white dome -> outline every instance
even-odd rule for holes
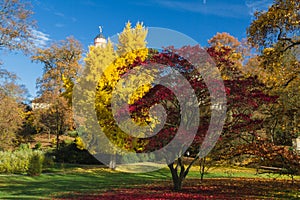
[[[99,46],[105,46],[107,44],[107,40],[106,39],[101,37],[100,39],[100,37],[96,37],[94,40],[94,44],[96,47]]]

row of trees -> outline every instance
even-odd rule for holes
[[[248,43],[242,44],[235,38],[226,33],[217,34],[209,42],[209,46],[204,49],[212,57],[221,73],[227,94],[227,120],[218,144],[219,150],[219,158],[230,158],[247,154],[262,159],[278,162],[291,173],[295,173],[299,167],[299,156],[291,149],[292,139],[299,136],[299,43],[299,13],[299,3],[295,1],[282,1],[278,0],[265,12],[255,12],[255,19],[248,29]],[[179,190],[184,179],[188,173],[191,165],[199,158],[199,147],[206,133],[211,115],[209,109],[211,105],[208,97],[207,88],[193,66],[183,58],[177,55],[187,54],[191,57],[203,51],[198,47],[184,47],[180,49],[166,48],[163,52],[151,51],[144,51],[146,41],[141,40],[147,30],[139,24],[133,29],[128,23],[119,38],[119,43],[115,52],[110,42],[105,48],[91,48],[86,59],[87,72],[94,77],[86,76],[85,85],[90,81],[96,80],[96,84],[91,84],[97,89],[91,97],[96,97],[96,107],[98,122],[114,147],[132,152],[152,152],[170,143],[175,136],[178,130],[182,112],[177,95],[162,85],[150,85],[152,77],[144,73],[144,80],[139,87],[127,88],[125,79],[134,84],[141,83],[137,81],[139,73],[145,66],[159,63],[178,70],[191,84],[199,100],[205,103],[201,106],[205,112],[200,115],[201,123],[194,141],[189,150],[195,156],[193,161],[186,167],[182,162],[182,154],[177,155],[177,160],[168,164],[173,178],[175,190]],[[133,121],[140,126],[155,126],[159,125],[151,115],[151,106],[161,104],[167,113],[166,123],[156,136],[145,138],[142,130],[139,137],[133,137],[128,135],[126,131],[136,126],[129,121],[121,121],[122,129],[116,122],[115,118],[126,119],[128,109]],[[115,111],[112,104],[115,88],[118,92],[117,99],[126,99],[122,102],[130,105],[118,104],[119,109]],[[86,140],[93,147],[96,143],[97,137],[101,141],[100,135],[90,133]],[[127,72],[135,70],[128,79]],[[183,93],[186,88],[177,85]],[[136,37],[140,40],[134,40],[129,37]],[[257,54],[251,54],[256,48]],[[156,72],[150,70],[149,74]],[[126,40],[128,45],[123,45]],[[185,137],[181,144],[185,143]],[[124,40],[125,35],[128,39]],[[105,148],[111,150],[111,147]]]
[[[5,52],[20,51],[31,57],[31,60],[42,63],[44,67],[43,72],[43,76],[37,80],[37,88],[39,88],[38,96],[33,103],[42,103],[47,106],[47,109],[38,109],[34,112],[26,103],[27,92],[25,87],[17,84],[18,77],[14,74],[4,69],[5,63],[0,62],[0,123],[0,149],[9,149],[20,144],[30,138],[31,134],[42,131],[56,134],[57,147],[59,142],[59,135],[63,134],[66,130],[74,130],[74,125],[72,117],[71,103],[72,87],[81,67],[82,46],[76,39],[70,37],[63,41],[55,42],[48,48],[39,48],[36,22],[32,18],[32,8],[29,2],[17,0],[5,0],[0,2],[0,51]]]
[[[32,48],[34,36],[32,32],[35,26],[35,22],[31,18],[32,13],[28,4],[24,4],[19,1],[4,0],[0,2],[0,52],[6,51],[21,50],[26,53]],[[16,139],[16,133],[23,124],[24,105],[22,105],[26,92],[25,88],[17,84],[17,76],[3,68],[3,64],[0,59],[0,131],[0,149],[6,148],[13,144]]]
[[[299,164],[299,157],[290,148],[292,139],[299,136],[299,62],[300,3],[295,0],[275,0],[273,5],[266,11],[255,13],[255,18],[247,30],[248,40],[242,43],[228,33],[217,33],[203,50],[199,46],[177,49],[168,47],[161,51],[146,48],[147,29],[139,22],[133,29],[128,22],[120,36],[116,49],[109,40],[105,47],[97,47],[91,46],[85,60],[85,74],[80,74],[82,50],[80,43],[71,37],[43,49],[35,48],[31,55],[32,60],[42,63],[44,67],[43,76],[36,81],[39,88],[39,97],[34,101],[48,104],[47,108],[34,111],[26,111],[21,103],[22,89],[15,82],[15,76],[4,70],[0,71],[1,84],[0,89],[1,106],[6,108],[9,104],[14,110],[1,109],[0,115],[1,121],[0,127],[1,147],[5,148],[21,127],[26,125],[32,126],[37,130],[41,130],[56,134],[57,148],[59,143],[59,136],[66,131],[75,129],[72,106],[75,102],[84,118],[76,119],[85,123],[87,129],[84,139],[88,149],[96,154],[104,151],[118,153],[125,151],[135,153],[150,153],[170,143],[176,134],[183,118],[179,97],[169,89],[159,84],[153,85],[153,74],[162,74],[163,69],[147,69],[141,79],[138,72],[144,70],[145,66],[164,65],[179,72],[190,84],[200,102],[199,113],[200,125],[191,124],[181,131],[189,133],[195,130],[196,136],[188,149],[194,159],[187,166],[183,164],[183,152],[175,156],[176,160],[167,163],[172,175],[175,190],[179,190],[192,165],[199,159],[199,148],[207,132],[211,116],[211,102],[208,89],[203,78],[192,64],[179,55],[187,55],[191,57],[204,53],[210,56],[221,73],[227,97],[227,117],[222,134],[215,148],[209,156],[218,159],[228,159],[246,154],[282,162],[282,166],[292,171],[297,171]],[[0,48],[10,50],[21,49],[27,53],[33,48],[32,29],[35,23],[30,20],[30,9],[18,1],[6,0],[0,6],[0,17],[14,21],[7,23],[0,22],[0,38],[7,38],[0,42]],[[157,135],[149,137],[142,131],[135,133],[137,137],[129,136],[125,130],[129,130],[133,127],[162,128]],[[162,118],[157,118],[151,107],[158,104],[166,113],[165,124],[161,124]],[[99,124],[111,144],[103,143],[103,135],[93,133],[95,124]],[[78,82],[85,87],[79,89],[72,100],[74,85]],[[187,91],[183,84],[174,81],[178,91]],[[89,106],[96,110],[96,121],[88,110]],[[123,104],[111,105],[114,98]],[[16,8],[23,12],[7,12]],[[125,87],[129,82],[136,87]],[[116,117],[124,120],[117,124]],[[85,86],[94,88],[94,90],[86,90]],[[183,145],[187,138],[180,138]],[[131,119],[126,118],[128,110]],[[19,22],[20,26],[10,26]],[[26,28],[20,31],[18,27]],[[119,91],[115,95],[114,90]]]
[[[298,40],[299,22],[299,15],[295,14],[299,7],[299,3],[292,1],[276,1],[267,12],[257,12],[254,20],[248,29],[248,43],[242,44],[235,38],[226,33],[218,34],[209,41],[209,46],[204,48],[214,60],[224,79],[225,87],[227,94],[227,120],[218,144],[219,150],[219,158],[230,158],[247,154],[268,160],[280,162],[281,166],[293,173],[299,168],[299,158],[290,147],[293,139],[299,135],[299,114],[298,110],[299,100],[299,59],[298,55],[299,49]],[[182,154],[177,155],[177,160],[168,164],[173,178],[175,190],[179,190],[184,179],[188,173],[191,165],[199,158],[199,147],[207,131],[211,113],[208,111],[211,105],[208,97],[207,88],[193,66],[183,58],[177,55],[187,54],[191,57],[202,51],[199,47],[184,47],[180,49],[167,48],[161,52],[144,50],[146,42],[143,38],[147,29],[139,24],[133,29],[128,23],[119,38],[119,43],[115,52],[110,42],[105,48],[91,48],[86,59],[86,65],[89,76],[85,76],[85,85],[96,80],[92,86],[96,88],[95,94],[91,95],[92,98],[96,97],[97,120],[106,136],[112,141],[112,146],[131,152],[152,152],[170,143],[175,136],[179,128],[181,109],[179,105],[178,97],[167,88],[160,85],[148,86],[153,77],[143,74],[145,79],[139,87],[132,87],[138,83],[138,71],[141,71],[143,66],[158,64],[164,64],[179,71],[191,84],[198,98],[203,103],[202,108],[205,112],[200,117],[201,123],[194,141],[189,150],[195,156],[193,161],[186,167],[182,162]],[[150,107],[158,104],[162,105],[167,114],[166,123],[156,136],[144,139],[143,130],[140,137],[129,136],[125,130],[130,130],[134,125],[129,121],[122,121],[122,128],[115,122],[115,118],[126,119],[128,109],[132,120],[140,126],[155,126],[159,125],[151,115]],[[124,99],[123,103],[129,104],[129,109],[125,104],[116,105],[120,108],[114,116],[114,109],[112,103],[115,88],[118,92],[117,99]],[[86,139],[93,149],[98,138],[100,142],[102,136],[91,132]],[[130,88],[125,87],[128,82],[121,80],[127,77],[126,73],[135,69],[134,74],[129,78],[129,82],[133,83]],[[250,54],[254,47],[258,50],[257,54]],[[101,146],[101,148],[112,150],[114,148]],[[135,41],[132,37],[140,38]],[[155,73],[154,69],[148,73]],[[87,121],[92,120],[88,116]],[[90,128],[94,126],[92,121]],[[186,143],[184,138],[182,144]],[[183,87],[180,91],[185,91]]]

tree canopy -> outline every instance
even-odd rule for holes
[[[81,66],[80,62],[82,54],[82,48],[80,43],[73,37],[70,37],[65,40],[53,43],[50,47],[42,49],[41,48],[37,49],[35,55],[31,56],[32,60],[42,63],[44,72],[42,77],[37,80],[37,86],[39,89],[39,97],[35,99],[35,103],[42,103],[47,105],[47,107],[43,109],[39,109],[34,112],[36,126],[47,132],[55,133],[56,135],[57,149],[59,145],[59,136],[66,132],[65,131],[74,129],[73,113],[71,107],[72,101],[73,87],[80,72]]]
[[[16,75],[5,70],[0,68],[0,149],[6,149],[15,145],[16,141],[17,133],[21,127],[24,119],[25,106],[21,103],[24,99],[24,95],[26,91],[24,88],[16,83],[16,79],[17,79]]]
[[[269,109],[270,118],[267,131],[270,131],[271,141],[280,144],[291,145],[291,140],[299,135],[299,112],[300,98],[299,94],[300,80],[300,63],[299,56],[300,42],[299,38],[300,32],[300,15],[299,13],[300,5],[299,1],[293,0],[276,0],[272,6],[266,11],[256,11],[255,18],[248,29],[248,40],[253,46],[257,46],[261,50],[259,55],[252,57],[246,65],[247,70],[250,70],[253,76],[257,76],[260,81],[266,86],[265,90],[270,94],[278,96],[277,103]]]
[[[275,0],[273,4],[269,8],[267,11],[256,11],[254,15],[255,17],[251,24],[247,29],[248,37],[249,42],[253,45],[257,45],[260,47],[273,47],[273,44],[279,43],[283,51],[293,48],[300,45],[300,37],[299,39],[300,31],[300,15],[299,13],[300,5],[299,1],[295,0]]]
[[[6,49],[11,50],[22,50],[26,52],[30,49],[34,43],[35,33],[35,22],[32,18],[33,13],[29,2],[25,2],[21,0],[4,0],[0,2],[0,50]]]

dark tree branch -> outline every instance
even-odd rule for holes
[[[286,82],[283,86],[283,87],[287,87],[289,84],[290,83],[298,76],[294,76]]]
[[[295,47],[295,46],[300,45],[300,41],[294,42],[290,41],[293,43],[291,44],[284,49],[283,52],[287,51],[289,49]]]

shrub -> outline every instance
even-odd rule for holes
[[[84,150],[85,149],[85,145],[83,141],[80,137],[76,137],[74,143],[75,143],[77,148],[81,150]]]
[[[56,138],[52,138],[51,141],[51,147],[56,147],[57,142]]]
[[[30,155],[32,150],[28,149],[22,149],[12,152],[8,151],[4,152],[0,152],[0,158],[1,156],[0,165],[0,172],[3,173],[23,173],[27,171],[29,163]]]
[[[42,144],[39,142],[37,143],[36,143],[33,149],[37,150],[41,148]]]
[[[129,155],[127,154],[121,157],[122,159],[122,163],[126,163],[124,164],[138,162],[140,161],[140,158],[136,155],[132,154],[134,155]]]
[[[0,165],[0,172],[3,173],[10,173],[11,171],[11,166],[10,161],[11,159],[8,153],[9,152],[6,152],[0,151],[0,158],[1,156]]]
[[[34,151],[30,159],[30,160],[27,172],[29,174],[27,175],[34,176],[39,176],[42,172],[43,163],[44,157],[42,153],[38,151]]]
[[[80,150],[75,143],[74,141],[72,144],[65,144],[61,145],[59,149],[52,152],[48,152],[48,156],[49,156],[55,157],[55,162],[67,163],[86,164],[101,164],[101,162],[99,161],[92,155],[86,149]]]
[[[33,151],[32,149],[24,148],[20,148],[20,149],[13,151],[0,151],[0,173],[26,173],[28,170],[31,158],[34,154],[35,153],[43,154],[42,153],[42,152],[37,150]]]
[[[68,139],[64,139],[66,140],[63,140],[63,145],[69,145],[73,143],[73,140]]]
[[[74,138],[78,136],[78,135],[77,131],[69,131],[67,132],[68,136],[69,136]]]
[[[43,166],[44,170],[46,168],[50,168],[54,166],[54,156],[52,156],[46,154],[44,155]]]
[[[18,149],[20,150],[24,149],[22,150],[26,149],[30,149],[30,145],[27,143],[28,144],[22,143],[20,144]]]

